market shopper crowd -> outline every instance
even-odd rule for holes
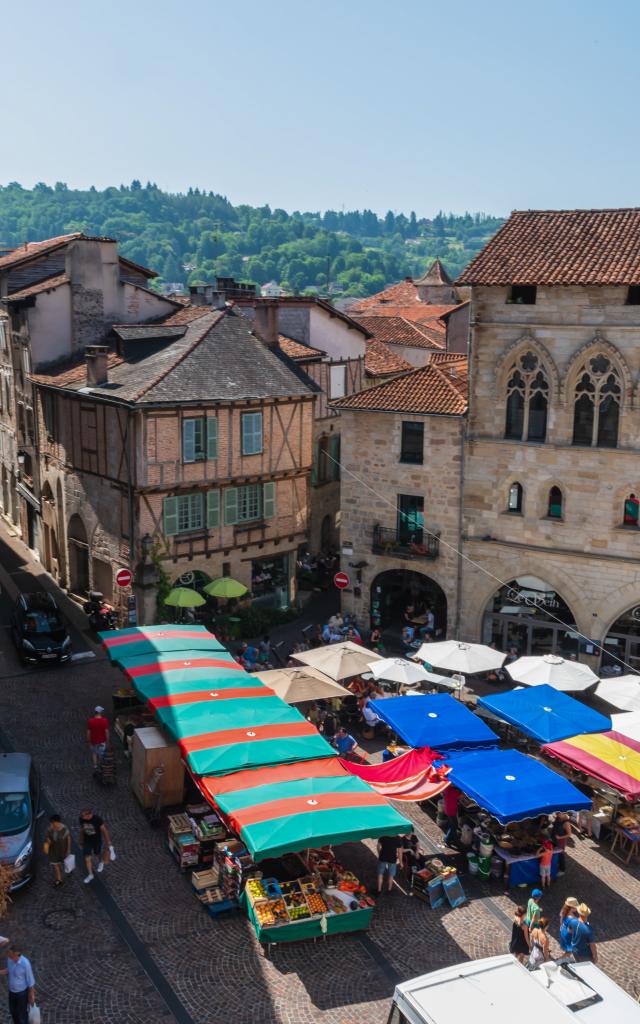
[[[512,935],[508,950],[519,960],[532,969],[551,959],[548,929],[550,922],[548,917],[544,915],[541,901],[544,893],[538,888],[533,888],[526,907],[517,905],[512,925]],[[559,916],[559,942],[562,952],[562,959],[569,959],[576,962],[589,961],[597,964],[597,947],[595,942],[593,929],[590,922],[591,911],[587,904],[571,896],[566,898]]]

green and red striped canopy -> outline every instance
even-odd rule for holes
[[[225,648],[204,626],[190,625],[185,626],[175,625],[135,627],[128,629],[102,632],[98,634],[103,646],[112,662],[123,667],[128,659],[176,651],[224,652]]]
[[[289,765],[238,772],[231,776],[200,779],[201,788],[228,818],[256,860],[302,849],[386,835],[396,835],[412,831],[413,825],[361,780],[347,773],[335,757]]]
[[[147,655],[140,658],[126,659],[123,663],[125,676],[143,698],[147,700],[165,695],[209,690],[215,686],[257,686],[257,678],[251,676],[225,651],[215,652],[185,651],[169,653],[165,655]]]

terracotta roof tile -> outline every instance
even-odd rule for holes
[[[72,361],[68,361],[57,368],[53,366],[48,372],[32,374],[30,379],[39,384],[48,384],[57,387],[65,387],[86,383],[86,361],[84,355]],[[109,371],[122,364],[124,360],[116,352],[109,352],[107,365]]]
[[[400,316],[413,322],[424,323],[431,321],[439,321],[440,317],[455,307],[451,305],[436,305],[424,302],[419,298],[416,286],[412,279],[405,280],[367,298],[358,300],[348,308],[348,314],[361,322],[364,316]],[[438,324],[435,329],[440,329],[444,332],[444,326]]]
[[[444,324],[439,331],[430,323],[426,325],[411,322],[402,316],[363,316],[359,317],[360,322],[364,325],[374,338],[387,344],[411,346],[421,348],[443,348],[445,333]]]
[[[335,408],[342,410],[376,411],[444,415],[464,415],[467,407],[466,389],[464,382],[453,377],[447,369],[442,370],[430,363],[407,374],[332,403]]]
[[[365,371],[368,376],[387,376],[411,371],[413,367],[397,353],[393,351],[383,342],[373,338],[368,341],[365,356]]]
[[[623,209],[539,211],[514,211],[507,221],[460,275],[457,283],[468,285],[619,285],[640,285],[640,209]]]
[[[289,358],[297,360],[310,359],[314,359],[322,357],[325,353],[318,349],[300,342],[281,334],[278,335],[280,348]]]
[[[46,279],[28,287],[9,294],[4,298],[9,302],[22,300],[37,294],[53,290],[63,285],[69,284],[69,277],[65,274],[59,274]]]
[[[188,324],[197,319],[207,314],[212,312],[212,307],[205,305],[194,306],[186,305],[163,318],[162,323],[167,326]]]
[[[74,239],[81,237],[81,233],[76,232],[36,242],[28,242],[18,247],[11,252],[1,257],[0,258],[0,271],[12,266],[46,253],[59,247]]]

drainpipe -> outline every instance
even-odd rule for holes
[[[467,414],[462,423],[461,428],[459,483],[460,494],[459,503],[457,586],[455,629],[455,638],[460,640],[462,590],[463,578],[463,550],[464,510],[465,457],[466,449],[466,440],[471,406],[472,384],[472,348],[471,344],[473,317],[473,294],[471,295],[469,309],[469,325],[467,343],[468,377],[468,403]]]

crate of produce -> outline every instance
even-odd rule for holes
[[[219,871],[213,868],[203,871],[193,871],[191,878],[193,888],[198,891],[219,885]]]
[[[175,835],[186,833],[193,834],[193,827],[188,815],[184,813],[174,815],[170,815],[168,819],[169,826],[169,830]]]
[[[307,893],[306,900],[307,904],[312,915],[320,915],[327,912],[328,908],[324,898],[319,892],[314,893]]]
[[[247,880],[246,887],[247,895],[251,903],[254,904],[260,900],[265,900],[267,897],[267,893],[262,881],[262,880],[255,878]]]

